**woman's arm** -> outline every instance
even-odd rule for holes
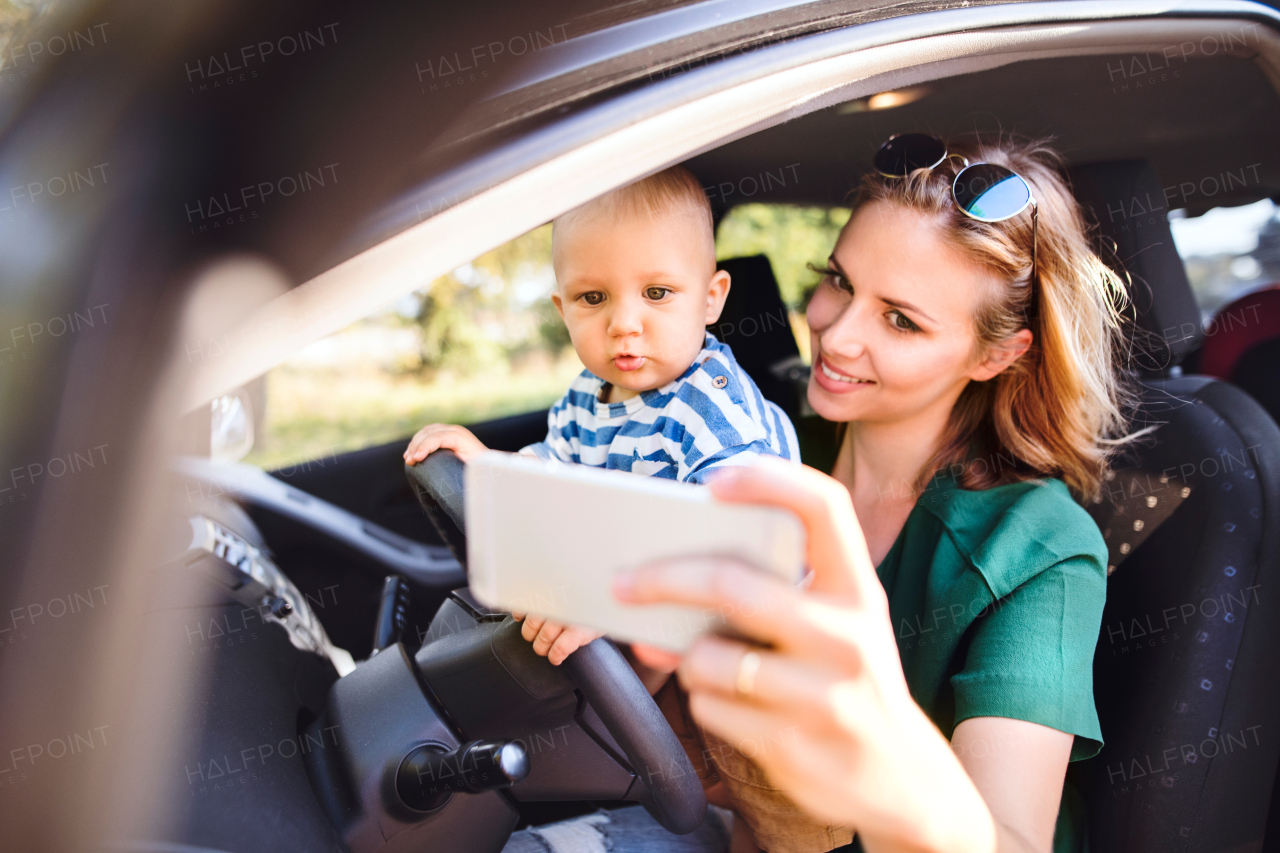
[[[1027,721],[996,717],[979,717],[965,720],[956,727],[951,742],[953,750],[985,801],[995,821],[1000,851],[1022,851],[1044,853],[1052,850],[1055,825],[1074,736],[1052,728]]]
[[[618,579],[616,594],[631,602],[672,602],[719,609],[733,627],[759,644],[760,663],[744,695],[740,676],[747,645],[720,638],[705,638],[680,661],[679,676],[690,695],[690,711],[705,726],[754,759],[797,805],[820,819],[856,828],[867,851],[995,851],[996,825],[980,793],[944,737],[911,698],[903,674],[883,589],[876,576],[846,489],[819,472],[765,459],[756,468],[731,470],[711,485],[719,499],[780,506],[794,511],[806,525],[812,582],[808,590],[797,590],[739,562],[720,558],[691,558],[655,564]],[[636,655],[650,665],[670,664],[672,655],[636,645]]]

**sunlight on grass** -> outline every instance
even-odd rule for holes
[[[406,438],[426,424],[436,422],[471,423],[546,408],[561,396],[582,367],[570,349],[564,359],[539,369],[513,371],[499,370],[467,377],[440,376],[430,383],[411,375],[398,376],[372,369],[355,372],[326,371],[284,367],[268,374],[265,435],[260,437],[246,462],[270,469]]]

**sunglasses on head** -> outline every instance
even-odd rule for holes
[[[965,163],[953,180],[951,190],[953,201],[965,215],[983,222],[999,222],[1012,218],[1030,206],[1032,211],[1032,279],[1035,281],[1038,208],[1028,183],[1020,175],[1005,167],[990,163],[971,164],[962,156],[949,154],[943,141],[931,135],[912,133],[892,137],[881,146],[874,158],[875,169],[885,177],[901,178],[918,169],[934,169],[950,156],[958,156]]]

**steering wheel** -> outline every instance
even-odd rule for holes
[[[600,638],[574,652],[561,665],[626,755],[633,771],[644,780],[649,796],[641,803],[663,827],[676,834],[690,833],[704,820],[707,804],[702,785],[681,744],[647,690],[617,647],[608,638]],[[438,450],[416,465],[406,465],[406,473],[427,516],[463,566],[466,562],[463,462],[450,450]],[[642,774],[643,768],[663,768],[660,774]]]

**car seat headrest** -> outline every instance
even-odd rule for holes
[[[729,293],[719,319],[707,327],[721,342],[731,347],[739,364],[755,382],[765,397],[778,405],[793,419],[799,415],[804,397],[803,387],[808,378],[772,266],[766,255],[757,255],[718,261],[718,267],[729,272],[731,280]]]
[[[1144,332],[1138,348],[1147,354],[1136,367],[1147,371],[1164,372],[1201,344],[1202,333],[1200,313],[1167,220],[1167,197],[1152,166],[1142,159],[1078,165],[1068,170],[1076,199],[1091,213],[1102,237],[1116,242],[1116,256],[1133,281],[1129,292],[1136,310],[1138,328]]]

